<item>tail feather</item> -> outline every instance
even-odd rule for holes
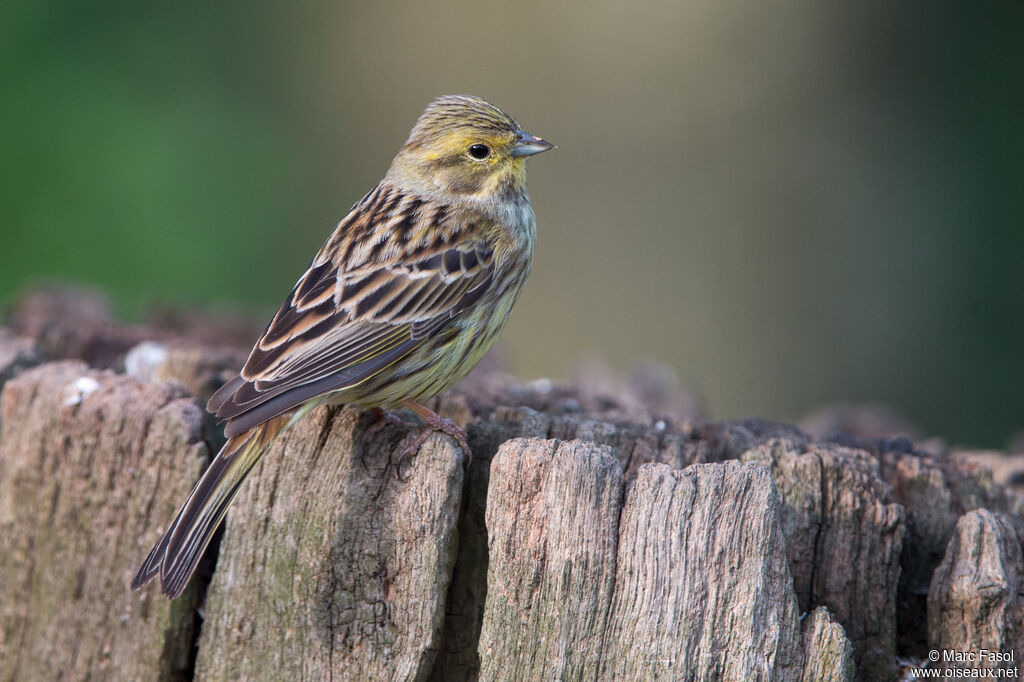
[[[289,424],[290,415],[281,415],[228,440],[201,478],[171,525],[148,555],[131,584],[132,590],[137,590],[159,575],[162,592],[171,598],[180,596],[243,482],[270,447],[278,433]]]

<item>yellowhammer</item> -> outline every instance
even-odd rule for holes
[[[328,403],[374,408],[382,419],[390,407],[405,406],[417,413],[428,426],[412,444],[414,450],[432,430],[453,435],[469,459],[465,432],[418,402],[438,394],[465,377],[499,335],[530,271],[535,238],[535,219],[526,188],[525,158],[552,148],[550,143],[524,132],[510,116],[477,97],[458,95],[437,98],[425,109],[379,185],[361,199],[336,227],[254,347],[242,371],[213,395],[206,408],[224,422],[227,441],[131,582],[137,590],[159,574],[162,591],[171,598],[180,595],[242,483],[281,431],[319,404]]]

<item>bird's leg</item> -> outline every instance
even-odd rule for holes
[[[467,440],[466,432],[451,420],[440,416],[425,406],[413,400],[405,400],[402,404],[417,414],[427,424],[427,428],[420,433],[409,447],[404,450],[399,460],[399,470],[402,459],[417,450],[431,433],[438,431],[448,434],[456,440],[463,452],[465,460],[464,464],[467,468],[473,459]]]

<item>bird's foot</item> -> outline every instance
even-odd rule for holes
[[[450,419],[442,417],[420,403],[407,399],[403,404],[418,415],[428,426],[420,432],[410,446],[404,450],[399,459],[399,470],[401,470],[401,464],[405,457],[417,451],[429,435],[436,431],[442,432],[454,438],[462,450],[464,457],[464,466],[468,468],[472,460],[472,453],[468,444],[466,432]]]

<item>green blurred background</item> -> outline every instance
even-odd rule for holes
[[[423,106],[437,94],[476,93],[507,109],[528,130],[558,143],[560,149],[531,161],[530,186],[540,228],[534,273],[503,337],[504,359],[523,378],[566,375],[581,354],[603,357],[621,369],[638,360],[657,360],[674,368],[717,418],[753,415],[792,420],[815,406],[840,400],[883,402],[951,441],[1002,447],[1024,421],[1024,5],[918,2],[818,3],[656,2],[362,3],[86,3],[7,0],[0,9],[3,154],[0,169],[0,304],[35,279],[54,277],[104,286],[129,318],[150,302],[236,306],[269,316],[346,209],[379,179]]]

